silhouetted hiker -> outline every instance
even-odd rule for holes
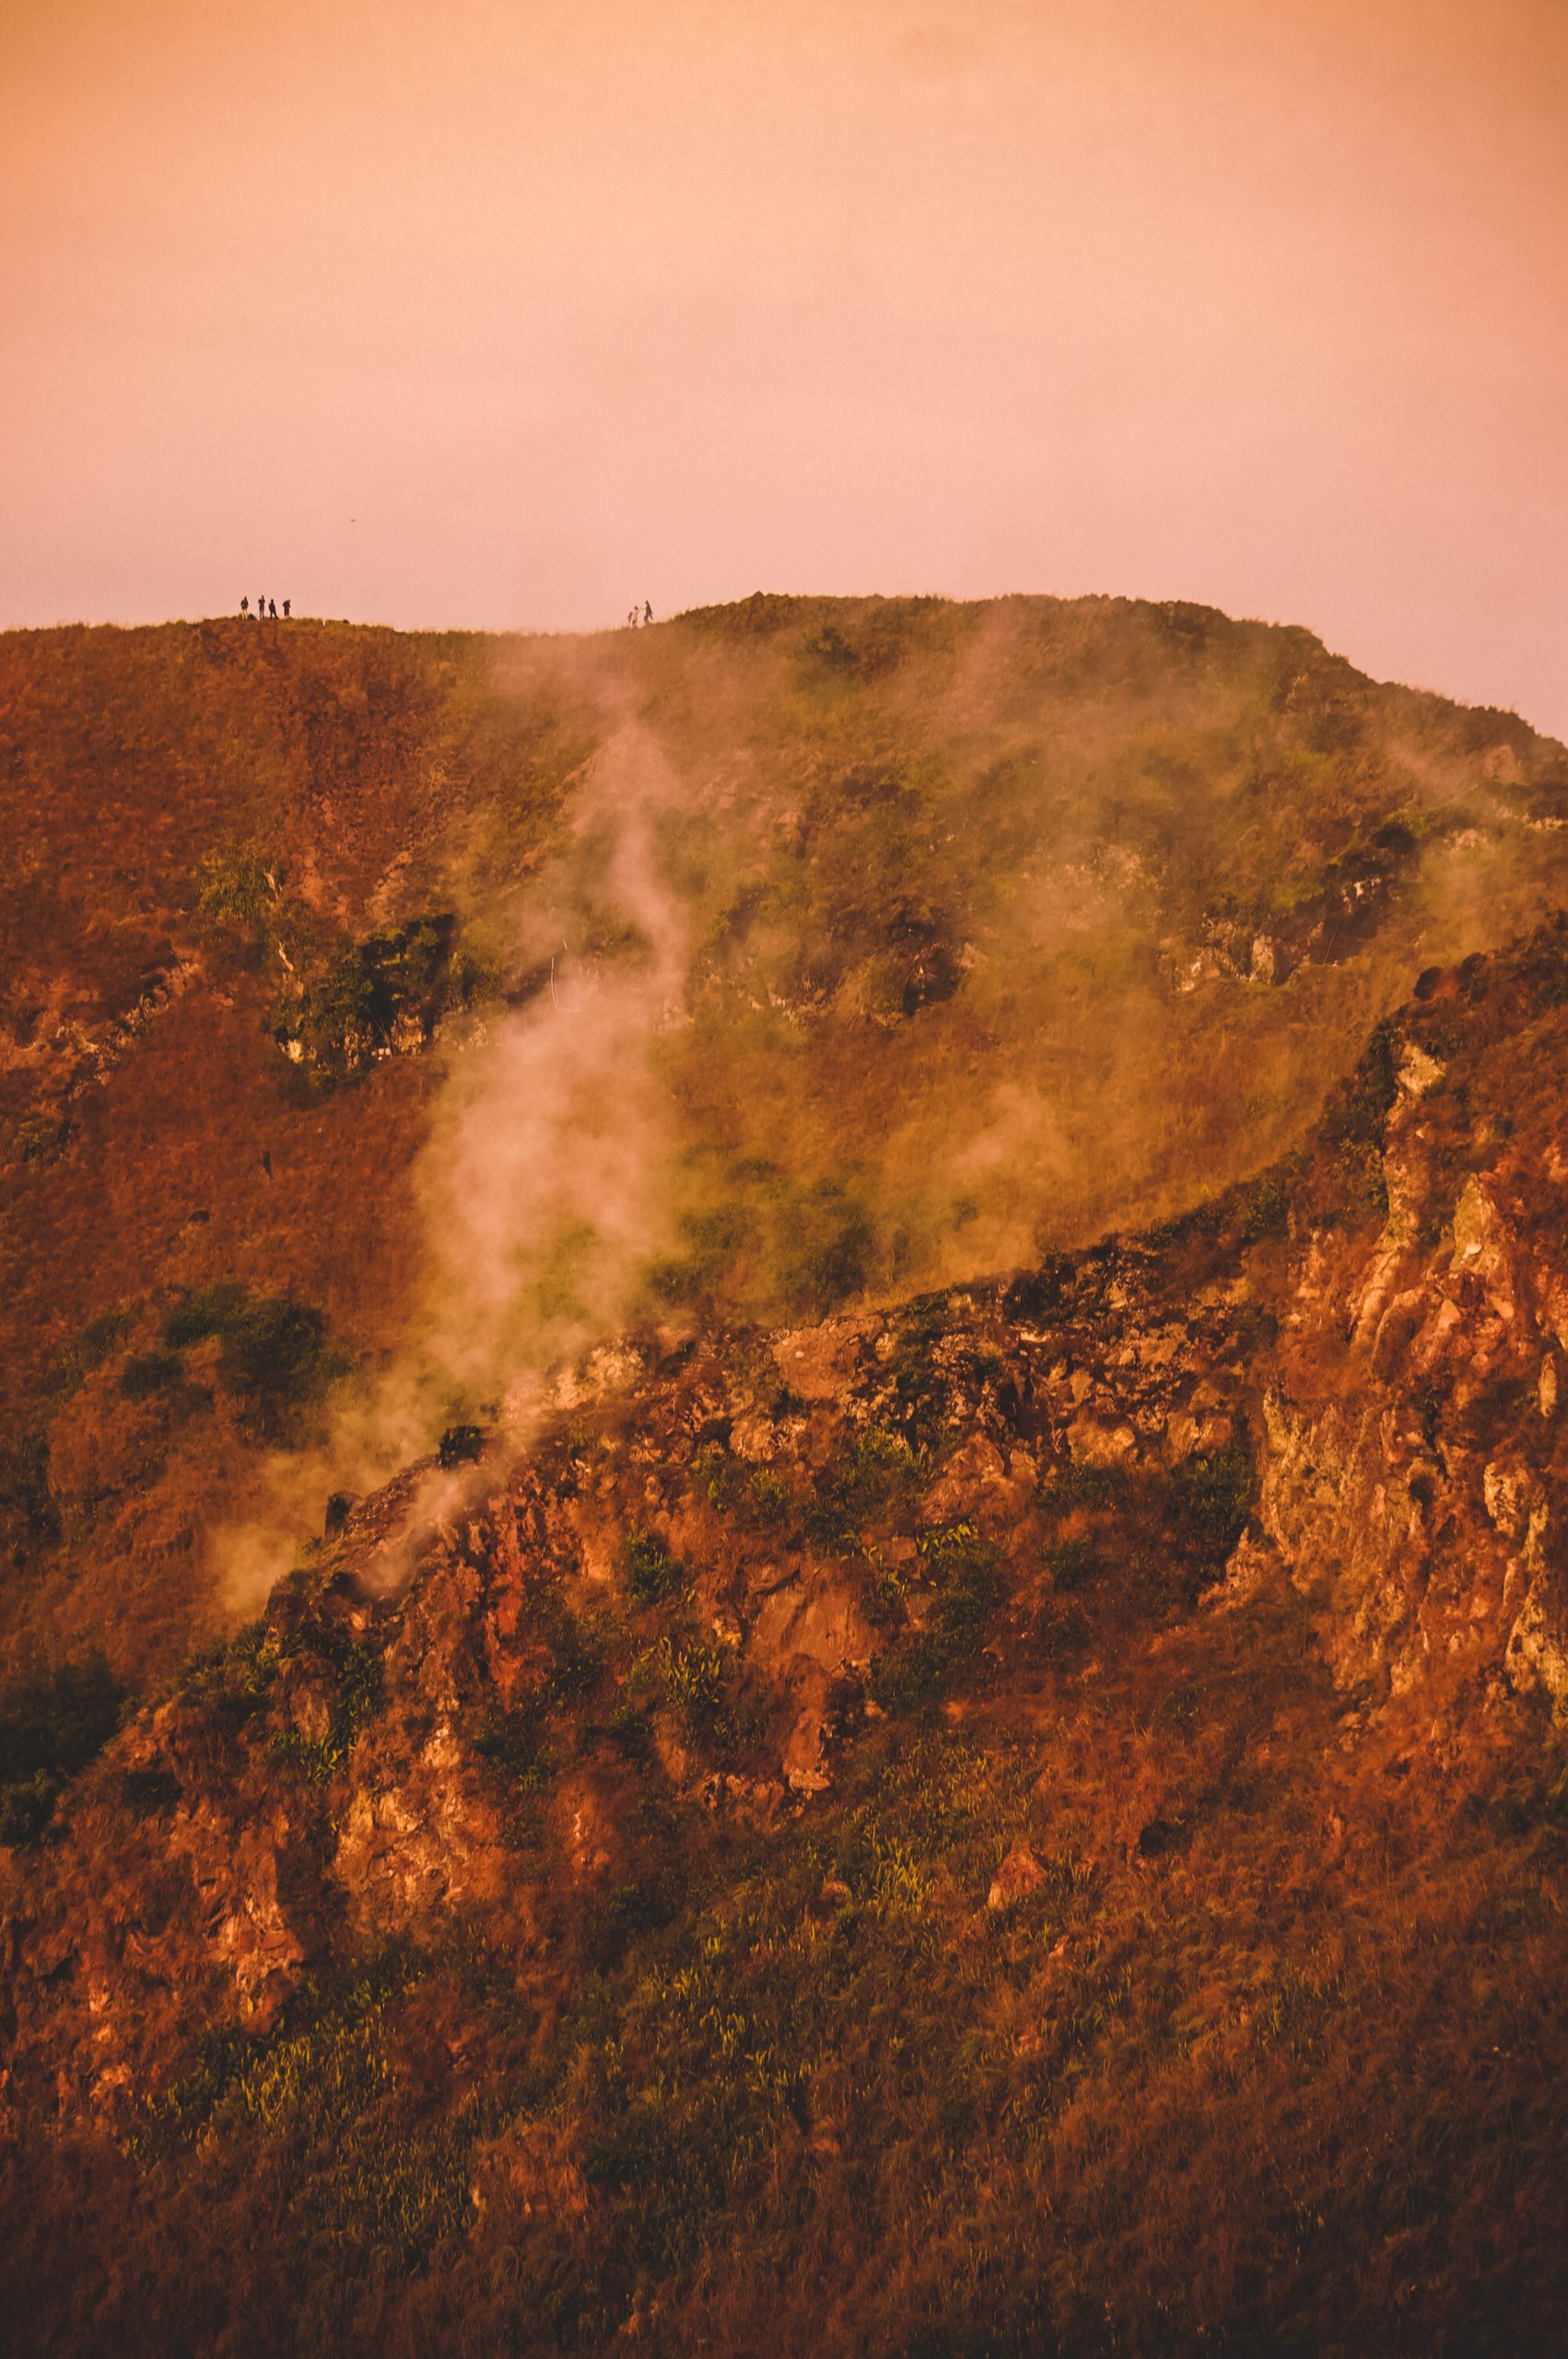
[[[645,602],[643,616],[643,621],[645,625],[650,625],[652,620],[651,605],[649,602]]]
[[[628,611],[627,621],[627,627],[636,628],[638,619],[637,610],[635,606]]]
[[[242,616],[249,616],[250,609],[250,602],[248,596],[242,596],[240,610]]]
[[[284,618],[288,618],[290,615],[290,601],[287,599],[283,602],[282,612]]]
[[[269,617],[273,619],[277,619],[277,609],[275,602],[269,601]]]
[[[257,617],[265,619],[265,597],[259,597],[257,603]]]

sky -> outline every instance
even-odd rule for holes
[[[415,626],[581,629],[767,590],[980,596],[1013,591],[1179,597],[1313,628],[1366,671],[1518,711],[1568,736],[1568,0],[0,0],[0,626],[208,614],[264,593],[302,611]]]

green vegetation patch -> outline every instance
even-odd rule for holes
[[[556,1766],[555,1754],[547,1742],[544,1716],[533,1701],[507,1709],[494,1708],[482,1719],[474,1744],[481,1758],[509,1785],[525,1791],[540,1791],[549,1784]]]
[[[790,1520],[797,1502],[790,1484],[769,1468],[750,1466],[720,1447],[711,1447],[700,1454],[693,1468],[694,1485],[716,1509],[757,1531],[775,1530]]]
[[[721,1646],[667,1634],[659,1642],[657,1658],[665,1700],[686,1733],[698,1742],[712,1740],[726,1697],[730,1671],[730,1657]]]
[[[139,1402],[174,1391],[183,1384],[185,1375],[184,1364],[178,1353],[155,1351],[131,1356],[121,1372],[118,1388],[126,1399]]]
[[[264,945],[280,895],[275,874],[252,846],[216,847],[203,857],[197,874],[198,908],[215,924],[227,927],[248,938],[257,949]]]
[[[1329,1106],[1323,1124],[1323,1142],[1330,1165],[1328,1191],[1321,1191],[1315,1210],[1321,1223],[1343,1216],[1385,1219],[1389,1206],[1382,1155],[1386,1121],[1397,1095],[1396,1042],[1391,1024],[1378,1023],[1354,1072]]]
[[[218,1641],[193,1655],[182,1667],[178,1690],[183,1700],[199,1707],[222,1726],[238,1727],[258,1711],[276,1675],[279,1660],[279,1646],[264,1617],[258,1617],[241,1627],[230,1639]]]
[[[343,1769],[363,1728],[380,1712],[383,1694],[384,1654],[373,1642],[355,1640],[335,1620],[324,1616],[311,1632],[310,1653],[331,1666],[334,1686],[326,1734],[312,1740],[291,1727],[275,1732],[269,1747],[275,1756],[294,1763],[315,1784],[324,1784]],[[305,1649],[286,1645],[277,1653],[280,1665]]]
[[[985,1641],[1001,1590],[999,1552],[965,1520],[921,1535],[918,1543],[921,1579],[927,1591],[925,1625],[879,1660],[873,1678],[873,1696],[884,1710],[917,1712],[933,1704],[960,1679],[973,1679],[980,1665]]]
[[[474,2098],[432,2121],[397,2117],[407,2077],[399,2045],[400,2008],[405,1995],[431,1972],[430,1962],[409,1950],[390,1946],[322,1984],[306,1987],[281,2027],[263,2041],[232,2033],[208,2036],[185,2077],[147,2107],[131,2152],[146,2170],[201,2137],[215,2165],[235,2157],[267,2189],[274,2216],[301,2249],[334,2254],[345,2298],[350,2286],[399,2280],[426,2261],[437,2245],[459,2233],[470,2212],[469,2159],[485,2114]],[[324,2297],[333,2279],[319,2275],[307,2299]]]
[[[843,1452],[818,1473],[804,1520],[807,1535],[817,1546],[846,1556],[860,1554],[868,1529],[873,1525],[909,1521],[930,1469],[924,1457],[899,1433],[883,1425],[870,1425],[856,1431]]]
[[[1181,1463],[1172,1476],[1173,1502],[1197,1545],[1202,1576],[1217,1577],[1243,1534],[1257,1496],[1257,1478],[1251,1451],[1240,1444],[1214,1452],[1196,1454]]]
[[[103,1364],[128,1335],[133,1323],[131,1312],[117,1309],[99,1315],[85,1325],[72,1343],[62,1352],[56,1363],[54,1376],[58,1391],[66,1397],[75,1392],[88,1376]]]
[[[285,1439],[297,1411],[320,1398],[330,1383],[346,1371],[348,1362],[326,1344],[327,1322],[323,1312],[286,1297],[253,1297],[241,1285],[226,1283],[187,1292],[163,1321],[163,1343],[175,1354],[215,1337],[220,1345],[216,1369],[218,1383],[243,1402],[266,1438]],[[152,1390],[164,1379],[156,1371],[138,1380]]]
[[[15,1848],[35,1842],[46,1828],[63,1790],[102,1749],[122,1723],[127,1692],[113,1674],[104,1655],[99,1650],[76,1661],[28,1672],[0,1692],[0,1844]]]
[[[620,1567],[633,1602],[643,1607],[661,1603],[686,1587],[688,1576],[685,1567],[674,1558],[656,1533],[636,1525],[627,1531],[620,1553]]]
[[[425,1046],[443,1015],[492,997],[498,986],[498,972],[481,954],[459,946],[457,919],[442,911],[357,939],[341,941],[315,979],[289,983],[275,1010],[274,1035],[310,1093],[322,1094],[361,1075],[377,1057]]]

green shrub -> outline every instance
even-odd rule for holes
[[[234,1726],[245,1720],[258,1708],[276,1674],[280,1655],[266,1620],[260,1616],[239,1630],[230,1640],[215,1643],[196,1652],[186,1661],[180,1674],[179,1692],[183,1699],[216,1713]]]
[[[634,1765],[645,1764],[652,1754],[651,1733],[646,1715],[629,1701],[624,1701],[616,1706],[603,1733],[626,1761]]]
[[[856,1432],[840,1459],[819,1473],[805,1520],[807,1534],[817,1545],[848,1555],[860,1551],[864,1526],[912,1506],[927,1473],[924,1457],[899,1434],[883,1426],[869,1426]]]
[[[0,1844],[16,1847],[35,1841],[48,1823],[63,1787],[99,1754],[120,1725],[127,1694],[99,1650],[76,1662],[29,1672],[0,1692]]]
[[[556,1708],[567,1708],[593,1692],[603,1673],[605,1655],[604,1629],[598,1616],[584,1621],[574,1615],[562,1603],[546,1616],[546,1628],[551,1658],[544,1691],[547,1701]]]
[[[1076,1537],[1059,1542],[1047,1552],[1046,1561],[1055,1590],[1065,1595],[1071,1595],[1096,1582],[1105,1571],[1105,1558],[1101,1547],[1092,1539]]]
[[[326,1320],[322,1311],[287,1297],[252,1297],[238,1285],[221,1284],[187,1293],[163,1321],[163,1341],[175,1352],[216,1336],[220,1345],[216,1374],[224,1389],[240,1397],[267,1438],[281,1438],[292,1411],[318,1398],[347,1364],[325,1344]]]
[[[356,941],[343,940],[317,979],[290,986],[274,1012],[274,1033],[311,1090],[323,1091],[358,1076],[378,1055],[399,1044],[402,1027],[412,1025],[420,1040],[427,1038],[446,1008],[493,994],[494,974],[483,962],[453,962],[456,919],[445,913],[426,916]]]
[[[768,1468],[751,1468],[717,1446],[704,1452],[694,1467],[694,1485],[701,1489],[711,1506],[755,1528],[775,1527],[788,1520],[795,1506],[794,1495],[787,1482]]]
[[[770,1191],[773,1237],[772,1250],[780,1295],[793,1315],[822,1317],[865,1291],[872,1283],[880,1260],[875,1217],[855,1184],[826,1177],[808,1189],[776,1186]]]
[[[539,1790],[548,1785],[555,1769],[555,1759],[544,1739],[543,1720],[536,1706],[526,1704],[508,1709],[493,1709],[485,1717],[476,1738],[476,1750],[488,1766],[503,1778],[525,1790]]]
[[[923,1572],[933,1592],[930,1623],[910,1642],[882,1660],[872,1680],[876,1700],[886,1709],[912,1712],[935,1701],[957,1679],[975,1671],[1000,1590],[997,1552],[965,1521],[922,1535],[919,1544]]]
[[[462,1463],[476,1461],[483,1454],[486,1436],[484,1427],[471,1423],[460,1423],[447,1427],[442,1433],[438,1447],[438,1461],[442,1469],[449,1470]]]
[[[133,1401],[144,1401],[162,1392],[174,1391],[183,1380],[183,1363],[177,1354],[165,1351],[154,1351],[131,1356],[120,1375],[119,1389],[124,1397]]]
[[[363,1727],[375,1716],[381,1703],[384,1674],[383,1654],[371,1643],[352,1640],[336,1623],[327,1622],[317,1633],[319,1649],[332,1667],[337,1682],[327,1734],[319,1740],[308,1739],[290,1727],[274,1732],[268,1748],[275,1756],[295,1766],[314,1784],[325,1784],[344,1767]]]
[[[685,1586],[686,1572],[655,1534],[639,1527],[632,1527],[626,1535],[620,1556],[621,1568],[633,1602],[642,1607],[661,1602]]]
[[[242,847],[210,851],[202,861],[198,873],[198,908],[211,921],[231,927],[260,945],[277,891],[275,879],[254,851]]]
[[[1230,1555],[1246,1526],[1256,1494],[1256,1478],[1251,1455],[1246,1448],[1238,1445],[1211,1453],[1195,1455],[1183,1462],[1171,1477],[1174,1503],[1198,1543],[1207,1567],[1217,1570]]]
[[[1375,1026],[1359,1065],[1330,1105],[1324,1121],[1324,1135],[1340,1182],[1354,1210],[1364,1208],[1381,1218],[1387,1215],[1387,1193],[1382,1161],[1384,1125],[1397,1094],[1394,1032],[1387,1021]]]
[[[794,1496],[789,1485],[770,1469],[762,1468],[752,1472],[745,1487],[744,1510],[752,1521],[764,1526],[775,1526],[788,1520],[794,1508]]]
[[[660,1642],[658,1660],[666,1701],[689,1735],[699,1740],[712,1735],[723,1701],[729,1666],[723,1649],[698,1641],[679,1641],[667,1635]]]
[[[922,1536],[918,1544],[926,1573],[937,1592],[933,1628],[941,1642],[947,1667],[954,1668],[976,1655],[999,1593],[999,1567],[996,1549],[978,1536],[970,1523],[959,1522]]]
[[[1286,1176],[1280,1172],[1270,1172],[1258,1180],[1246,1199],[1242,1208],[1240,1226],[1241,1241],[1248,1244],[1283,1236],[1288,1226],[1291,1201],[1290,1186]]]
[[[804,642],[802,652],[804,656],[820,663],[829,670],[853,675],[861,670],[861,660],[856,650],[835,625],[828,624]]]
[[[1066,1512],[1081,1508],[1097,1510],[1112,1509],[1126,1501],[1129,1481],[1124,1469],[1116,1466],[1099,1467],[1067,1460],[1055,1464],[1044,1474],[1041,1486],[1043,1503],[1049,1510]]]

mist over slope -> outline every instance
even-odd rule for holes
[[[357,1504],[252,1619],[123,1719],[100,1679],[41,1680],[0,1716],[0,2298],[18,2354],[513,2353],[1049,2359],[1294,2351],[1499,2359],[1557,2348],[1568,2275],[1563,1928],[1568,1890],[1568,1577],[1559,1539],[1568,1455],[1559,1374],[1568,1334],[1568,918],[1504,955],[1433,970],[1373,1040],[1293,1163],[1168,1224],[1015,1275],[792,1327],[643,1336],[594,1357],[524,1449],[492,1438],[465,1496],[389,1589],[383,1570],[419,1467]]]
[[[1419,968],[1507,940],[1563,898],[1568,756],[1514,718],[1368,682],[1304,631],[1231,622],[1208,609],[1118,602],[760,599],[586,640],[417,636],[314,624],[11,634],[0,640],[0,737],[12,847],[5,925],[0,1136],[7,1182],[4,1649],[70,1648],[104,1623],[123,1668],[169,1662],[216,1609],[212,1533],[253,1519],[307,1538],[334,1482],[359,1487],[463,1424],[528,1414],[553,1365],[617,1327],[813,1316],[1006,1268],[1186,1209],[1289,1149]]]

